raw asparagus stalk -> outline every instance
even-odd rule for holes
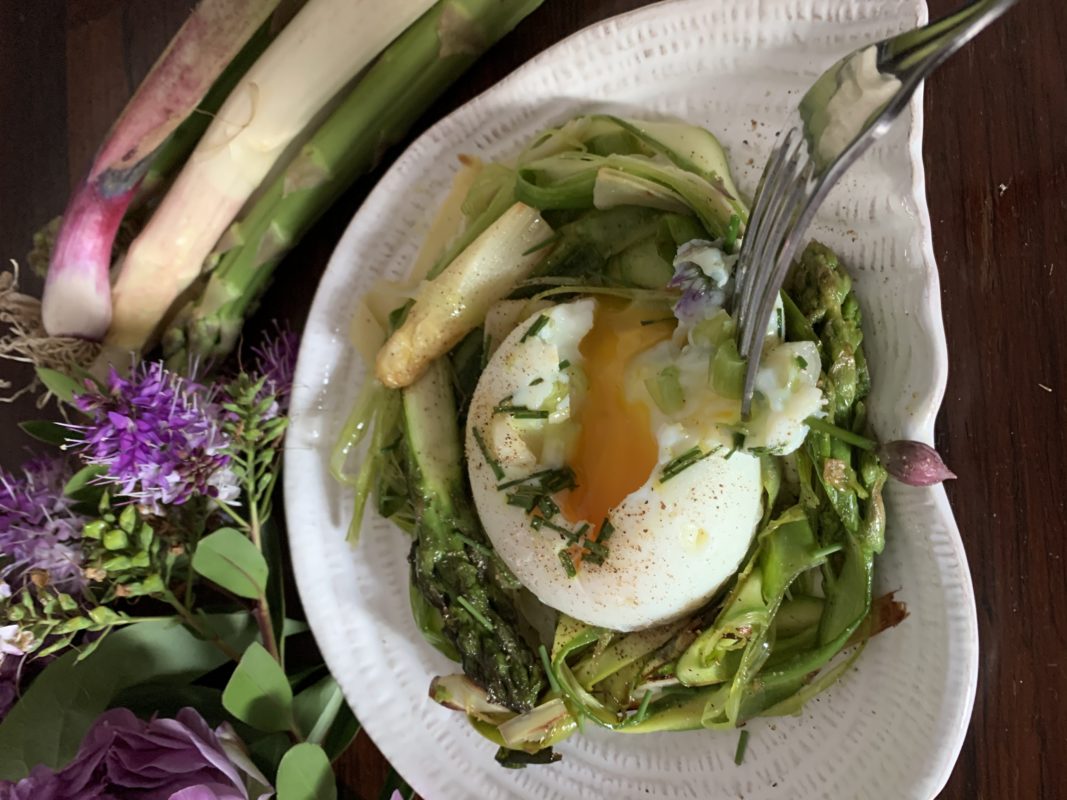
[[[147,226],[129,247],[112,291],[113,317],[105,342],[114,347],[140,351],[150,344],[169,308],[199,275],[205,260],[250,195],[256,190],[292,141],[338,92],[431,4],[430,0],[391,0],[387,5],[374,0],[311,0],[284,29],[229,96]]]
[[[104,335],[112,316],[109,275],[113,243],[120,224],[147,169],[152,154],[196,107],[212,84],[274,8],[279,0],[201,0],[127,105],[96,157],[87,177],[71,197],[53,252],[42,304],[43,324],[50,335],[97,339]]]
[[[486,552],[486,541],[464,491],[461,448],[454,400],[446,363],[439,358],[420,379],[403,391],[403,426],[409,461],[411,498],[415,509],[415,538],[410,555],[414,583],[429,603],[442,613],[445,633],[460,654],[464,672],[485,689],[489,700],[519,712],[533,708],[545,684],[545,674],[539,658],[517,629],[517,614],[510,599],[497,582],[495,563]]]
[[[182,369],[192,360],[224,356],[232,349],[245,319],[278,263],[343,191],[360,175],[371,169],[385,148],[398,141],[435,98],[467,70],[478,57],[541,4],[542,0],[441,0],[400,37],[385,52],[322,127],[313,136],[295,160],[226,237],[241,243],[225,253],[209,278],[204,292],[180,314],[163,339],[164,348],[173,367]]]

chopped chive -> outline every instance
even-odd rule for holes
[[[785,331],[784,314],[782,308],[776,308],[776,329],[780,338],[785,338]]]
[[[734,759],[736,765],[742,765],[747,747],[749,735],[749,731],[746,729],[741,729]]]
[[[729,460],[733,454],[742,449],[744,446],[746,438],[746,434],[740,431],[734,431],[733,436],[733,443],[729,452],[724,456],[724,460]]]
[[[740,231],[741,217],[737,214],[732,214],[729,221],[726,233],[724,238],[723,249],[727,254],[732,254],[734,250]]]
[[[606,542],[615,531],[614,527],[606,517],[601,525],[597,539],[598,542]]]
[[[812,416],[805,419],[805,423],[813,430],[833,437],[864,450],[872,451],[877,447],[877,442],[837,426],[825,420]]]
[[[640,323],[641,326],[646,326],[670,322],[677,322],[677,318],[672,316],[673,317],[667,317],[655,319],[651,319],[641,320]]]
[[[551,413],[547,410],[530,409],[524,406],[504,405],[498,405],[493,408],[494,413],[507,414],[517,419],[547,419]]]
[[[808,361],[799,355],[795,357],[796,364],[802,369],[806,369],[808,365]]]
[[[546,247],[559,240],[562,236],[562,232],[558,231],[540,242],[536,243],[521,254],[523,256],[529,255]]]
[[[538,377],[529,383],[529,386],[535,386],[540,384],[543,383],[544,379],[542,377]]]
[[[566,489],[572,489],[576,487],[576,476],[572,469],[568,467],[552,470],[548,478],[542,480],[542,485],[547,491],[556,492]]]
[[[568,538],[568,540],[572,539],[574,535],[572,531],[549,520],[542,517],[533,517],[530,524],[537,530],[542,527],[546,527]]]
[[[548,653],[544,643],[539,645],[538,650],[551,690],[557,694],[561,693],[561,688],[552,668]]]
[[[505,478],[505,473],[499,463],[491,455],[479,429],[475,427],[473,429],[473,435],[478,446],[494,474],[497,480]]]
[[[509,505],[523,508],[527,513],[531,513],[537,504],[536,498],[521,495],[517,493],[507,495],[506,502]]]
[[[559,362],[558,369],[562,371],[563,370],[568,368],[572,364],[567,358]]]
[[[709,456],[715,451],[702,452],[699,447],[694,447],[680,455],[666,464],[663,469],[660,476],[660,482],[662,483],[676,476],[689,467]]]
[[[583,558],[595,564],[601,565],[608,556],[608,549],[605,545],[598,541],[586,539],[581,544],[588,552]]]
[[[634,718],[635,723],[643,722],[647,715],[650,702],[653,693],[651,689],[647,689],[643,696]]]
[[[544,326],[548,323],[549,319],[545,314],[540,314],[523,335],[520,340],[520,343],[525,341],[529,338],[538,334]]]
[[[457,595],[456,601],[482,625],[491,632],[495,630],[492,623],[462,595]]]
[[[561,550],[558,554],[561,563],[568,577],[572,578],[576,576],[577,571],[572,558],[566,550]]]
[[[558,506],[551,498],[546,495],[542,495],[537,504],[538,509],[545,518],[553,518],[560,510]]]
[[[524,477],[511,480],[503,483],[497,484],[496,489],[502,490],[544,477],[558,471],[553,469],[546,469],[541,471],[536,472]]]
[[[587,523],[583,523],[580,527],[575,533],[575,536],[579,539],[583,538],[587,533],[591,526]]]

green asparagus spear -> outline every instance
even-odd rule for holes
[[[245,319],[272,276],[275,267],[318,218],[357,177],[371,169],[388,147],[400,140],[424,110],[486,50],[541,4],[542,0],[441,0],[390,45],[285,170],[225,237],[239,243],[223,255],[199,297],[181,311],[164,336],[163,348],[170,364],[182,370],[193,356],[203,359],[224,356],[232,349]]]
[[[521,712],[533,707],[546,682],[540,659],[517,629],[518,616],[510,598],[501,585],[500,564],[494,559],[465,492],[462,452],[456,420],[457,416],[448,367],[440,358],[423,377],[402,392],[404,437],[407,453],[411,498],[415,513],[415,539],[410,553],[413,581],[426,600],[442,614],[444,633],[458,651],[465,673],[485,688],[489,700]]]

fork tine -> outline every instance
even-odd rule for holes
[[[753,323],[757,326],[764,325],[760,316],[753,319],[766,283],[766,278],[773,270],[782,242],[784,232],[795,217],[807,186],[807,180],[802,176],[808,172],[809,162],[802,141],[784,165],[776,196],[772,197],[763,218],[753,254],[752,269],[746,280],[741,296],[738,314],[738,326],[742,334],[739,354],[746,357],[751,346]]]
[[[745,323],[738,323],[742,333],[739,350],[742,357],[749,357],[755,343],[761,342],[766,330],[767,320],[781,281],[784,280],[782,256],[787,256],[784,260],[784,269],[788,269],[792,254],[782,251],[787,236],[796,224],[801,206],[809,189],[811,166],[810,160],[797,174],[792,185],[782,192],[782,199],[772,224],[765,232],[766,244],[760,263],[764,267],[755,271],[749,284],[746,304],[743,308]]]
[[[797,128],[792,128],[785,135],[780,143],[771,153],[757,189],[753,209],[743,238],[739,261],[736,285],[739,292],[746,286],[755,265],[759,263],[753,256],[761,241],[760,231],[764,225],[768,209],[772,206],[781,189],[784,178],[784,167],[795,137],[798,133]]]
[[[782,175],[782,168],[793,138],[797,133],[797,128],[792,128],[787,132],[782,141],[771,153],[756,190],[754,206],[745,231],[740,254],[735,285],[738,293],[742,292],[754,262],[752,256],[753,250],[759,241],[759,231],[769,203],[777,194]]]
[[[753,283],[760,282],[759,291],[753,290],[753,296],[759,298],[758,306],[748,326],[741,330],[741,354],[748,359],[742,397],[742,417],[747,420],[753,397],[754,385],[765,338],[767,322],[798,248],[809,221],[801,208],[807,194],[811,189],[814,164],[809,161],[800,172],[795,185],[790,193],[789,201],[795,212],[788,215],[779,230],[775,231],[775,239],[780,245],[771,269],[762,270]]]

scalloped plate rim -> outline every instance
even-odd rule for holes
[[[389,180],[406,161],[417,159],[424,142],[432,139],[434,133],[453,124],[455,119],[476,111],[490,97],[503,91],[527,72],[537,70],[578,41],[614,25],[625,24],[691,5],[694,0],[666,0],[599,21],[574,33],[534,57],[500,81],[434,124],[402,153],[362,203],[335,248],[319,286],[307,322],[309,330],[329,303],[329,286],[335,277],[348,270],[347,253],[351,251],[361,222],[392,188]],[[927,268],[925,294],[927,306],[922,309],[934,350],[933,388],[924,405],[915,411],[912,427],[915,437],[932,442],[934,421],[941,404],[947,383],[948,363],[938,280],[925,188],[925,171],[922,159],[923,108],[921,87],[913,104],[912,123],[908,138],[909,160],[912,171],[912,196],[917,202],[922,238],[922,259]],[[947,782],[964,742],[975,699],[978,673],[978,633],[976,605],[965,550],[944,489],[940,486],[929,489],[936,511],[946,526],[953,549],[964,573],[962,610],[968,619],[971,646],[966,661],[967,677],[961,709],[953,728],[956,734],[951,742],[941,742],[940,769],[925,782],[935,797]],[[326,632],[329,628],[330,613],[318,599],[310,555],[296,546],[304,526],[292,518],[299,503],[289,501],[303,490],[301,460],[322,462],[304,449],[286,446],[284,485],[292,554],[297,583],[309,620],[327,662],[338,661]],[[293,410],[312,399],[317,382],[304,379],[304,374],[316,360],[305,339],[300,351],[293,395]],[[376,742],[393,761],[409,761],[394,743]],[[294,412],[291,438],[297,438],[304,418]],[[926,16],[925,0],[914,0],[920,17]]]

